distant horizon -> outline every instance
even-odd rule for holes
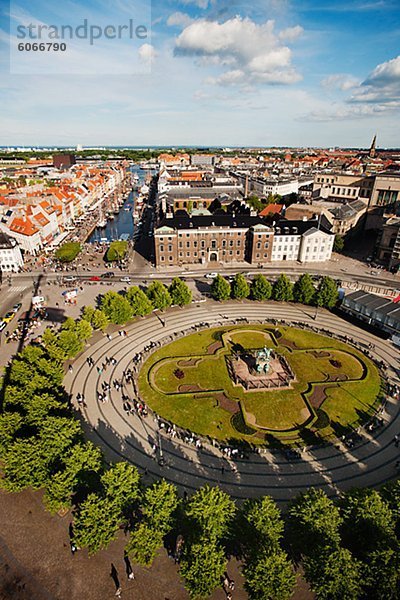
[[[331,145],[323,146],[301,145],[297,146],[285,145],[280,146],[276,145],[203,145],[190,145],[186,144],[178,145],[174,144],[168,145],[111,145],[107,144],[91,145],[83,145],[78,151],[75,145],[41,144],[11,144],[7,145],[0,145],[0,150],[6,150],[12,148],[16,151],[17,149],[35,151],[42,151],[54,149],[69,149],[78,152],[89,150],[167,150],[177,151],[187,149],[210,150],[215,150],[224,151],[225,149],[234,150],[248,149],[261,150],[276,149],[281,150],[343,150],[347,151],[356,150],[368,150],[371,145],[363,146],[345,146]],[[400,151],[400,147],[385,147],[377,146],[376,151]]]

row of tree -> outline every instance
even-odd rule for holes
[[[301,563],[306,579],[320,600],[358,599],[395,600],[400,594],[399,538],[400,534],[400,481],[395,482],[377,490],[362,489],[349,491],[337,501],[330,500],[322,490],[312,488],[293,500],[283,516],[270,496],[247,501],[239,508],[227,494],[217,487],[204,486],[186,500],[180,499],[175,486],[163,480],[145,488],[136,468],[125,461],[106,466],[100,449],[84,439],[81,426],[70,410],[67,396],[62,386],[63,372],[62,361],[51,356],[43,347],[29,345],[15,358],[6,373],[7,385],[3,389],[3,411],[0,415],[0,457],[3,475],[0,484],[6,491],[17,492],[29,487],[34,489],[45,488],[44,500],[46,508],[52,512],[71,509],[74,519],[73,542],[93,554],[109,545],[123,525],[129,532],[126,551],[134,563],[149,567],[164,544],[173,553],[177,550],[175,540],[180,538],[180,572],[191,598],[206,598],[221,584],[229,557],[233,555],[242,561],[246,589],[251,600],[288,600],[292,594],[296,579],[296,567]]]
[[[257,301],[265,301],[271,299],[277,301],[298,302],[304,304],[310,304],[321,307],[330,308],[334,307],[338,300],[338,291],[336,282],[330,277],[323,277],[316,288],[311,277],[308,273],[302,274],[294,284],[290,280],[285,274],[281,274],[276,281],[272,284],[261,274],[256,275],[249,284],[243,274],[238,273],[231,283],[219,274],[213,281],[211,287],[211,294],[212,298],[218,301],[227,300],[231,298],[238,299],[243,299],[250,298]]]

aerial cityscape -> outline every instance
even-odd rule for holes
[[[257,0],[250,5],[219,0],[131,0],[52,3],[14,1],[0,13],[2,132],[0,143],[0,600],[101,600],[118,597],[134,600],[394,600],[400,598],[400,102],[400,6],[394,1]]]

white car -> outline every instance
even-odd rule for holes
[[[205,275],[205,278],[210,279],[215,279],[218,275],[217,273],[213,272],[211,273],[209,273]]]
[[[123,276],[125,277],[121,277],[120,281],[123,282],[129,283],[131,282],[131,278],[128,276]]]

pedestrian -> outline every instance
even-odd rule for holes
[[[107,337],[109,341],[113,338],[112,337],[110,334],[107,334]]]
[[[69,365],[68,369],[71,374],[73,372],[73,368],[72,365]]]
[[[135,577],[129,558],[129,557],[126,551],[124,553],[124,562],[125,560],[127,578],[134,581]]]
[[[400,442],[399,434],[396,434],[394,437],[394,442],[396,447],[398,447]]]

